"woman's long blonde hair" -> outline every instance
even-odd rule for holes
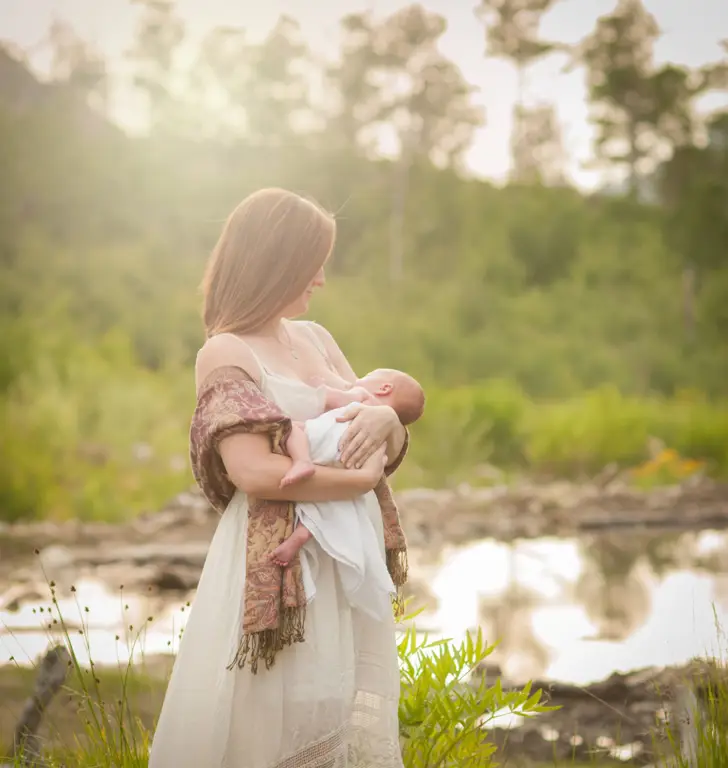
[[[207,337],[226,332],[242,334],[255,331],[277,316],[303,293],[330,255],[335,242],[336,228],[334,217],[314,203],[286,190],[275,188],[258,190],[243,200],[230,215],[207,264],[202,286],[204,300],[203,316]]]

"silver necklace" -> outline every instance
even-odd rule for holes
[[[293,345],[288,329],[282,324],[283,329],[287,338],[287,342],[280,342],[285,346],[287,346],[289,351],[291,355],[294,360],[299,360],[299,356]]]

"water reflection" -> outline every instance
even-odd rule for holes
[[[728,536],[721,532],[702,532],[660,542],[635,535],[603,536],[587,539],[545,539],[508,545],[487,541],[447,555],[432,584],[440,605],[432,621],[445,635],[460,636],[468,627],[480,625],[489,639],[502,638],[494,657],[508,678],[520,680],[537,676],[584,684],[608,676],[612,671],[628,671],[645,666],[679,664],[701,655],[720,655],[720,626],[726,626],[728,582]]]
[[[413,567],[415,581],[428,582],[434,598],[418,622],[438,634],[458,639],[470,628],[482,626],[489,641],[501,640],[492,660],[498,663],[506,677],[518,681],[537,676],[584,684],[607,676],[614,671],[626,671],[645,666],[684,663],[694,656],[719,653],[719,626],[728,626],[728,534],[709,531],[667,536],[624,534],[583,538],[531,540],[508,544],[486,540],[458,550],[443,551],[438,565]],[[119,594],[90,579],[75,584],[78,591],[59,600],[61,612],[72,629],[69,637],[80,659],[106,664],[175,650],[188,613],[183,595],[169,601],[159,597]],[[48,600],[39,614],[37,604],[22,604],[19,611],[0,614],[0,664],[14,657],[21,663],[38,657],[48,645]],[[58,638],[56,625],[50,631]]]
[[[70,643],[80,663],[86,665],[92,660],[99,665],[125,664],[130,660],[139,661],[142,657],[175,652],[189,609],[185,601],[172,605],[158,598],[114,591],[94,579],[81,579],[75,585],[75,592],[58,596],[57,608],[52,605],[48,589],[48,599],[42,602],[23,603],[17,611],[0,613],[0,665],[13,661],[21,664],[34,663],[45,651],[51,643]],[[63,626],[57,620],[60,614],[63,618]]]

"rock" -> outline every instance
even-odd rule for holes
[[[503,751],[504,762],[516,758],[524,758],[540,763],[554,760],[568,762],[581,757],[586,760],[610,748],[628,746],[635,755],[650,755],[667,737],[667,733],[655,734],[655,724],[663,720],[665,711],[670,713],[672,737],[677,738],[680,729],[683,748],[693,746],[694,732],[689,729],[684,713],[687,707],[693,711],[711,699],[709,682],[724,681],[727,670],[718,663],[696,662],[681,668],[649,668],[625,674],[614,673],[605,680],[584,687],[534,680],[532,690],[543,690],[547,703],[561,708],[525,721],[515,728],[491,731],[491,735]],[[509,688],[516,691],[524,687],[520,684]],[[619,734],[619,744],[613,741],[615,734]]]
[[[153,576],[148,583],[159,591],[186,592],[196,588],[199,577],[199,573],[194,577],[186,576],[179,572],[167,567],[158,568]]]
[[[0,610],[6,612],[17,612],[23,603],[36,602],[43,600],[47,597],[47,590],[44,591],[31,584],[25,583],[19,583],[11,585],[0,597]]]

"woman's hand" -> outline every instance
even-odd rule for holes
[[[386,405],[380,406],[369,405],[365,406],[357,403],[350,406],[345,413],[336,418],[338,422],[350,422],[349,426],[342,438],[339,445],[341,462],[347,468],[362,468],[367,461],[382,447],[390,434],[399,424],[398,417],[392,408]]]
[[[366,493],[374,489],[383,476],[387,461],[386,447],[383,445],[376,450],[370,458],[365,461],[360,469],[354,470],[357,476],[361,481],[362,493]]]

